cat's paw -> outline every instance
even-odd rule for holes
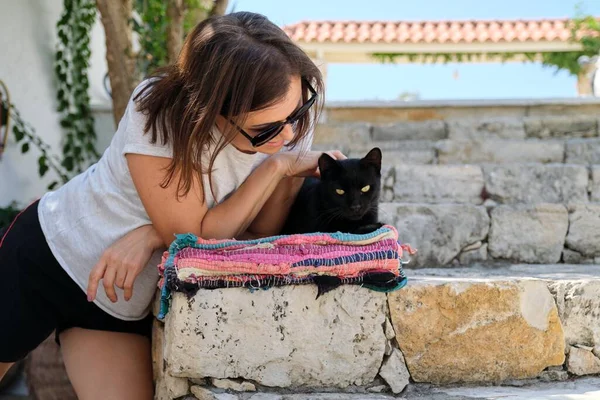
[[[352,232],[350,233],[359,234],[365,234],[373,232],[380,228],[385,224],[382,223],[374,223],[366,225],[360,227],[356,229]]]

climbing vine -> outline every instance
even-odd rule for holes
[[[168,23],[166,15],[167,9],[167,2],[160,0],[136,0],[134,6],[140,19],[134,17],[132,21],[133,27],[133,31],[138,34],[140,48],[137,59],[136,68],[141,76],[151,73],[154,69],[166,65],[167,61],[167,49],[166,45],[167,35],[167,25]]]
[[[10,114],[10,118],[12,122],[12,130],[16,143],[20,144],[21,153],[27,153],[34,146],[40,154],[37,160],[38,173],[40,177],[44,177],[48,171],[52,170],[57,177],[48,186],[49,191],[53,189],[60,183],[65,184],[69,179],[68,172],[62,165],[62,161],[57,155],[52,153],[50,146],[37,134],[34,128],[23,120],[20,114],[13,104],[3,101],[0,105],[2,109],[7,110]]]
[[[100,157],[95,147],[96,139],[94,128],[94,119],[90,109],[89,84],[87,72],[91,55],[90,44],[91,29],[95,21],[96,13],[96,3],[92,0],[64,0],[64,11],[57,24],[58,40],[57,50],[55,54],[55,75],[57,82],[57,89],[58,111],[62,117],[60,123],[65,132],[65,138],[62,150],[63,156],[61,164],[67,171],[77,173],[81,172],[92,162],[96,161]]]
[[[32,148],[36,148],[40,154],[37,160],[38,174],[42,178],[51,170],[56,177],[48,186],[49,191],[67,182],[71,176],[82,171],[99,158],[96,148],[96,135],[94,129],[94,119],[90,107],[88,70],[91,53],[90,45],[91,37],[91,30],[97,16],[97,5],[95,0],[63,0],[63,12],[57,24],[58,42],[55,54],[54,74],[56,79],[57,90],[56,94],[61,125],[65,133],[61,157],[53,153],[49,145],[36,133],[34,128],[23,120],[15,107],[9,101],[1,100],[0,105],[6,112],[2,113],[3,121],[9,114],[13,122],[12,133],[22,153],[27,153]],[[167,9],[167,2],[162,0],[135,0],[134,7],[139,19],[132,19],[132,28],[139,36],[140,49],[136,71],[138,79],[167,64],[167,53],[166,38],[168,22]],[[199,22],[217,9],[217,4],[226,5],[228,1],[218,0],[183,0],[185,8],[183,29],[185,35]],[[8,207],[0,208],[0,222],[13,215],[17,208],[15,203]]]

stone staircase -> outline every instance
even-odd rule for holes
[[[419,250],[406,267],[409,286],[387,295],[358,287],[342,287],[315,300],[315,287],[288,287],[252,292],[242,289],[202,291],[189,301],[183,295],[175,294],[165,324],[155,321],[153,357],[157,382],[157,398],[284,400],[327,399],[505,399],[600,399],[600,153],[600,128],[596,114],[600,104],[564,104],[450,107],[374,108],[329,107],[326,120],[317,128],[316,149],[340,149],[350,156],[361,156],[374,146],[382,148],[384,157],[382,219],[398,228],[401,239]]]

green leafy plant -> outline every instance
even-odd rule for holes
[[[156,68],[166,65],[167,61],[167,49],[166,45],[167,35],[167,2],[160,0],[135,0],[134,7],[139,16],[139,20],[135,18],[132,19],[133,31],[137,33],[139,37],[140,50],[138,54],[136,66],[138,72],[142,76],[152,72]]]
[[[170,22],[167,13],[168,1],[160,0],[135,0],[134,8],[140,18],[132,18],[132,22],[133,31],[137,33],[139,40],[140,49],[137,55],[136,69],[140,79],[151,73],[157,68],[164,66],[168,64],[167,34],[167,28]],[[183,30],[185,35],[193,29],[199,21],[207,17],[213,6],[213,1],[199,0],[183,0],[184,9]]]
[[[13,202],[6,207],[0,208],[0,229],[8,226],[20,211],[20,206],[15,202]]]
[[[63,155],[61,166],[67,171],[77,173],[81,172],[91,163],[95,161],[100,157],[95,147],[96,139],[96,134],[94,130],[94,119],[90,109],[89,84],[87,73],[91,54],[90,45],[91,30],[96,16],[96,5],[94,0],[63,0],[64,10],[57,24],[58,44],[55,56],[55,75],[57,83],[57,90],[58,110],[61,115],[61,125],[65,132],[65,138],[62,150]]]
[[[20,144],[21,153],[27,153],[34,146],[40,154],[37,160],[38,171],[39,177],[44,177],[48,171],[53,171],[57,178],[48,185],[49,190],[54,189],[57,185],[66,183],[69,179],[68,173],[62,165],[62,159],[53,153],[49,145],[38,135],[33,127],[22,119],[20,114],[14,105],[3,101],[2,108],[7,110],[10,109],[10,116],[12,123],[12,130],[16,143]]]

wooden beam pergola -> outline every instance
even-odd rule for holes
[[[284,31],[317,63],[326,77],[328,63],[381,63],[386,60],[391,60],[395,63],[429,63],[441,56],[447,61],[478,63],[505,62],[542,61],[542,54],[548,53],[571,52],[582,50],[581,44],[572,42],[571,19],[563,19],[511,20],[462,20],[440,21],[305,21],[283,27]],[[578,78],[578,91],[582,94],[589,94],[589,79],[596,66],[588,65],[583,67],[582,72]]]

